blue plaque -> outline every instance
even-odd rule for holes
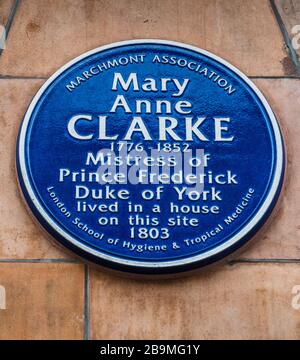
[[[117,43],[95,49],[80,56],[59,69],[41,88],[32,101],[22,123],[17,144],[17,166],[19,181],[29,207],[42,226],[60,243],[88,261],[117,270],[140,274],[171,274],[202,267],[226,256],[241,246],[253,236],[269,216],[278,198],[282,185],[284,169],[284,150],[280,130],[272,110],[261,93],[247,77],[227,62],[204,50],[176,42],[157,40],[136,40]]]

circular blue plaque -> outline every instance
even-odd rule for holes
[[[20,130],[17,148],[17,167],[20,184],[26,200],[34,215],[46,230],[63,245],[85,259],[110,268],[133,273],[148,274],[169,274],[189,270],[206,265],[222,258],[238,248],[251,238],[269,216],[275,204],[282,186],[284,167],[284,151],[280,130],[274,115],[265,98],[251,81],[232,65],[204,50],[176,42],[157,40],[136,40],[112,44],[89,51],[62,67],[40,89],[29,106]]]

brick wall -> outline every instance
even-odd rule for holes
[[[300,65],[297,52],[293,47],[293,27],[300,23],[300,0],[112,0],[52,0],[0,0],[0,24],[6,25],[7,36],[6,49],[0,53],[0,277],[0,338],[35,339],[105,339],[122,338],[159,339],[256,338],[263,339],[300,338],[300,300],[297,296],[300,286],[300,160],[300,81]],[[53,244],[34,222],[25,208],[18,189],[15,168],[15,147],[17,131],[30,100],[48,76],[69,60],[92,48],[115,41],[140,38],[160,38],[185,42],[208,50],[224,58],[247,74],[263,92],[277,115],[285,136],[288,160],[286,185],[276,215],[256,240],[229,260],[193,276],[174,280],[134,280],[117,277],[89,267]]]

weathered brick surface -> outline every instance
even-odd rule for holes
[[[43,258],[49,258],[68,257],[65,253],[54,247],[45,234],[33,220],[30,215],[24,203],[20,192],[18,186],[15,165],[15,154],[17,134],[24,114],[33,96],[41,85],[43,81],[39,80],[8,80],[0,79],[0,135],[1,139],[0,146],[0,191],[1,195],[0,202],[0,259]]]
[[[0,339],[83,339],[83,316],[84,306],[83,302],[84,298],[83,287],[84,281],[83,266],[78,264],[37,264],[23,263],[25,264],[2,263],[0,266],[0,284],[6,289],[6,310],[0,310]]]
[[[5,26],[7,22],[11,9],[13,5],[13,0],[1,0],[0,3],[0,25],[1,25]]]
[[[270,80],[261,79],[255,81],[256,84],[266,96],[276,115],[281,126],[284,137],[287,157],[286,179],[285,184],[280,201],[273,217],[265,229],[250,246],[245,252],[239,255],[243,257],[260,258],[281,258],[300,259],[300,220],[299,216],[300,210],[299,194],[300,186],[300,163],[298,157],[300,153],[300,125],[298,120],[298,116],[300,107],[300,79],[282,79]]]
[[[127,339],[244,339],[300,339],[299,318],[299,310],[294,309],[292,305],[293,294],[292,290],[295,285],[300,283],[299,266],[290,264],[244,264],[207,271],[192,277],[175,280],[153,281],[144,281],[123,279],[97,272],[92,272],[91,281],[91,336],[95,339],[112,339],[116,338]]]
[[[223,1],[211,0],[149,0],[135,1],[131,0],[95,1],[71,0],[66,1],[22,0],[14,20],[7,49],[0,59],[0,74],[19,76],[48,76],[67,61],[90,49],[116,41],[140,38],[159,38],[180,41],[202,47],[223,57],[238,67],[249,75],[277,75],[292,74],[294,70],[284,49],[282,36],[272,12],[268,0],[227,0]]]

